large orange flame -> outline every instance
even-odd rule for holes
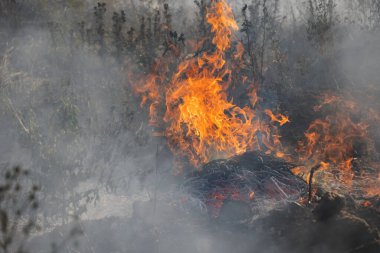
[[[211,159],[232,156],[253,149],[259,149],[265,145],[267,152],[274,152],[281,155],[279,135],[275,134],[270,124],[264,122],[253,108],[257,102],[256,91],[253,86],[250,95],[251,106],[240,107],[233,103],[232,99],[228,98],[227,90],[231,83],[231,73],[225,56],[227,51],[231,48],[233,34],[238,28],[230,6],[224,0],[220,1],[212,1],[207,11],[206,19],[211,28],[213,49],[203,52],[199,56],[184,60],[179,64],[178,69],[167,86],[165,82],[167,72],[155,69],[143,86],[136,88],[137,92],[143,95],[142,104],[150,102],[150,124],[158,126],[161,118],[158,111],[160,105],[164,104],[165,111],[161,128],[165,128],[162,133],[167,139],[169,147],[177,157],[186,157],[193,165],[197,166]],[[280,114],[275,115],[268,109],[266,113],[273,121],[282,125],[288,122],[288,118]],[[243,45],[238,44],[235,58],[240,58],[244,51]],[[159,61],[156,66],[160,65]]]

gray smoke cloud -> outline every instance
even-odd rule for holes
[[[41,186],[41,212],[38,218],[43,230],[32,235],[30,242],[31,252],[50,252],[51,242],[64,243],[74,224],[78,223],[85,234],[70,240],[59,250],[63,252],[185,252],[219,253],[260,251],[266,253],[290,251],[295,253],[286,242],[274,245],[265,225],[255,229],[249,226],[232,226],[213,220],[197,206],[196,210],[181,206],[181,197],[192,198],[186,192],[182,192],[177,188],[182,179],[173,175],[173,158],[164,147],[164,140],[152,136],[152,127],[147,124],[147,115],[132,90],[124,65],[129,64],[138,69],[139,63],[129,59],[119,62],[108,53],[101,55],[96,47],[91,46],[80,31],[90,29],[94,23],[93,8],[98,1],[58,1],[53,3],[42,1],[17,1],[17,8],[1,18],[0,29],[0,83],[0,121],[0,164],[13,166],[18,164],[31,171],[30,177]],[[318,58],[320,53],[308,41],[305,27],[306,3],[280,1],[278,20],[285,20],[280,32],[280,47],[288,54],[287,65],[284,69],[270,69],[264,83],[268,85],[276,81],[283,82],[290,90],[286,98],[292,98],[292,93],[311,87],[330,86],[334,79],[343,80],[333,88],[378,91],[379,32],[364,31],[354,26],[337,24],[332,31],[336,36],[327,46],[334,47],[334,54]],[[186,28],[195,24],[196,7],[192,1],[107,1],[106,29],[110,30],[112,26],[112,11],[125,10],[127,21],[126,32],[132,25],[138,31],[140,17],[168,2],[173,13],[173,29],[190,35]],[[278,74],[296,69],[302,72],[304,55],[316,56],[314,62],[306,62],[308,70],[303,73],[290,73],[285,76]],[[242,25],[241,9],[247,1],[230,1],[236,14],[238,22]],[[370,102],[364,97],[357,99],[379,111],[378,92]],[[311,252],[336,252],[319,244]],[[337,8],[339,14],[346,14],[346,7],[339,2]],[[319,77],[321,72],[333,72],[324,79]],[[81,242],[77,247],[72,244],[76,238]],[[79,222],[72,219],[74,215],[79,215]],[[87,22],[81,29],[80,21]],[[238,38],[243,37],[238,31]]]

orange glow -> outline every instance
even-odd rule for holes
[[[229,200],[240,201],[247,203],[254,200],[255,195],[253,191],[250,191],[247,195],[247,192],[241,191],[237,189],[229,187],[225,187],[227,188],[218,189],[217,191],[213,192],[209,195],[207,199],[207,203],[211,208],[211,214],[213,217],[217,217],[225,201],[225,200]]]
[[[293,174],[298,175],[302,177],[302,175],[308,172],[308,169],[304,166],[301,166],[293,168],[291,170]]]
[[[362,202],[362,204],[363,207],[368,207],[372,206],[372,203],[369,201],[366,201]]]
[[[373,178],[367,175],[364,176],[365,181],[365,185],[362,188],[363,193],[364,191],[364,196],[369,198],[374,197],[380,197],[380,172],[379,172],[377,177]]]
[[[249,197],[250,201],[253,201],[255,196],[255,194],[252,190],[249,194]]]
[[[322,100],[320,104],[316,106],[314,106],[314,111],[319,111],[326,105],[341,101],[339,100],[341,99],[337,96],[329,94],[325,94],[322,96]]]

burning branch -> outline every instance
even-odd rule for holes
[[[319,169],[322,165],[320,164],[317,165],[311,168],[309,176],[309,180],[307,181],[309,181],[308,186],[309,186],[308,191],[308,202],[311,203],[312,199],[312,190],[313,178],[315,171]]]

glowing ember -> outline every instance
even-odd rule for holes
[[[210,194],[207,199],[207,204],[211,209],[211,216],[214,217],[218,217],[222,206],[223,206],[225,201],[228,200],[239,201],[243,202],[248,203],[253,201],[255,196],[254,192],[252,190],[247,196],[247,193],[243,191],[238,190],[238,189],[231,188],[225,187],[227,188],[220,189]]]
[[[249,194],[249,197],[250,201],[253,201],[255,196],[254,192],[252,190]]]

